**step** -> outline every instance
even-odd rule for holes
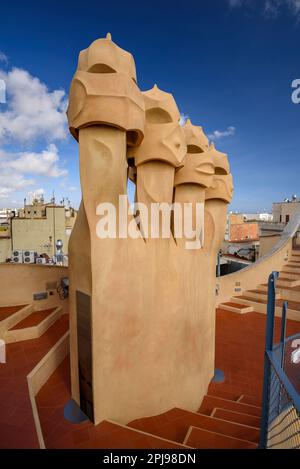
[[[287,287],[281,287],[277,288],[277,291],[280,293],[279,298],[276,296],[277,299],[280,299],[285,300],[289,302],[291,301],[300,302],[300,286],[291,287],[285,286]]]
[[[278,288],[288,286],[288,287],[292,287],[299,286],[300,284],[300,277],[299,279],[288,277],[290,276],[282,276],[281,278],[280,276],[276,282],[276,287]]]
[[[165,413],[151,417],[136,420],[128,424],[129,427],[148,432],[157,436],[169,439],[170,440],[179,442],[183,442],[190,425],[195,427],[229,436],[238,438],[253,442],[257,442],[259,438],[259,430],[256,428],[211,417],[206,415],[177,408],[175,408]]]
[[[243,383],[238,384],[236,380],[232,381],[226,381],[222,383],[217,383],[211,382],[208,388],[207,395],[211,396],[220,397],[225,399],[252,405],[257,407],[261,407],[262,398],[261,394],[262,390],[258,388],[257,393],[249,395],[248,392],[249,388],[247,384]]]
[[[3,312],[2,316],[3,318],[1,322],[0,320],[0,338],[5,336],[6,331],[25,318],[31,314],[33,310],[33,306],[31,305],[23,305],[21,306],[14,306],[5,308],[6,312],[7,313]]]
[[[282,270],[290,270],[292,272],[296,273],[300,273],[300,266],[288,263],[284,265]]]
[[[215,408],[212,413],[211,415],[212,417],[234,422],[254,427],[259,428],[260,428],[260,417],[230,410],[221,408]]]
[[[0,322],[6,319],[15,313],[19,311],[29,305],[17,305],[13,306],[1,306],[0,309]]]
[[[258,444],[244,440],[232,437],[191,426],[188,431],[184,441],[184,444],[194,448],[201,449],[256,449]]]
[[[173,441],[153,435],[153,434],[131,428],[113,421],[107,420],[100,424],[102,427],[105,423],[107,433],[111,435],[110,439],[111,443],[110,448],[123,449],[149,449],[153,448],[158,449],[191,449],[191,446]],[[101,433],[98,439],[96,435],[95,443],[97,448],[106,448],[107,444],[107,439],[102,447],[101,442]]]
[[[225,409],[255,416],[260,417],[261,413],[261,408],[256,406],[251,405],[225,399],[216,397],[217,396],[212,396],[206,395],[203,400],[199,410],[199,414],[200,413],[207,415],[211,415],[215,407]]]
[[[221,387],[219,383],[210,383],[207,394],[213,396],[219,397],[230,400],[235,401],[239,401],[239,400],[243,395],[237,392],[232,391],[228,384],[228,388],[225,387],[226,383],[225,382],[221,384]]]
[[[233,301],[243,304],[247,304],[254,307],[255,311],[257,311],[256,309],[256,305],[263,305],[265,308],[265,306],[267,303],[267,299],[262,298],[258,299],[253,299],[253,298],[248,296],[246,291],[243,295],[236,296],[232,298],[232,302]]]
[[[238,402],[246,404],[248,404],[256,406],[261,407],[261,398],[257,398],[253,396],[249,396],[249,395],[244,394],[239,397]]]
[[[48,309],[39,311],[35,311],[22,320],[5,332],[4,338],[7,343],[12,343],[37,338],[44,334],[54,323],[62,314],[62,307],[56,307]]]
[[[25,318],[9,329],[10,330],[17,330],[26,328],[36,326],[39,324],[51,314],[56,308],[50,308],[45,310],[35,311],[33,312]]]
[[[221,303],[218,307],[224,310],[233,312],[237,313],[242,314],[250,312],[253,312],[253,308],[251,306],[247,305],[245,305],[233,302],[224,302],[226,303]]]
[[[286,288],[291,288],[299,286],[300,280],[300,278],[294,278],[286,276],[282,277],[279,277],[279,278],[276,283],[276,295],[280,296],[281,294],[279,290]],[[262,291],[264,291],[267,295],[268,288],[268,284],[260,284],[258,288]],[[244,294],[248,293],[248,291],[246,291],[242,294]]]
[[[247,304],[253,307],[255,312],[266,314],[267,308],[267,300],[257,299],[252,298],[247,296],[247,291],[245,294],[240,296],[234,297],[231,300],[243,304]],[[300,303],[295,301],[288,301],[287,319],[291,320],[300,321]],[[282,307],[283,299],[278,299],[280,300],[276,300],[275,315],[281,318],[282,312]]]
[[[281,270],[283,271],[279,272],[279,279],[286,277],[295,280],[300,279],[300,274],[293,272],[292,272],[289,270]]]
[[[249,297],[250,297],[254,299],[266,299],[267,297],[267,291],[261,290],[248,290],[244,293]],[[280,293],[276,293],[276,298],[278,299],[282,298],[281,297]]]

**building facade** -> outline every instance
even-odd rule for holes
[[[277,203],[273,203],[273,218],[274,222],[281,223],[287,223],[292,219],[294,215],[298,214],[300,211],[300,199],[296,198],[296,196],[292,196],[291,200],[287,199],[285,199],[285,201]]]
[[[76,219],[76,211],[72,208],[54,204],[46,204],[42,201],[35,200],[32,204],[25,205],[24,208],[20,209],[17,215],[10,218],[7,224],[1,225],[0,230],[0,262],[6,262],[11,256],[13,251],[23,251],[27,250],[36,252],[38,256],[45,255],[51,258],[55,255],[56,249],[56,242],[58,239],[62,240],[64,253],[68,253],[68,244],[70,235]]]

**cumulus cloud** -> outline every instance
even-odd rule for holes
[[[213,140],[218,140],[222,138],[231,136],[235,135],[235,131],[236,131],[235,127],[231,126],[229,126],[226,130],[222,131],[218,130],[213,131],[210,135],[209,133],[208,137],[209,139],[215,141]]]
[[[68,171],[59,167],[59,159],[58,150],[55,144],[50,144],[47,149],[42,151],[38,153],[34,152],[25,152],[19,153],[17,157],[11,161],[6,162],[8,166],[13,169],[24,174],[28,173],[56,178],[62,176],[66,176]]]
[[[0,68],[0,82],[5,83],[6,95],[6,105],[0,114],[0,199],[10,199],[15,192],[24,191],[36,184],[35,177],[39,176],[49,178],[59,178],[67,175],[67,170],[61,166],[59,159],[59,152],[57,147],[53,142],[58,142],[65,139],[67,135],[67,124],[66,115],[67,97],[65,91],[61,89],[51,90],[38,78],[31,75],[28,71],[16,67],[6,71]],[[7,63],[7,56],[0,50],[0,63]],[[44,150],[40,150],[41,144],[45,144]]]
[[[23,191],[30,186],[34,185],[34,180],[30,178],[26,178],[21,174],[13,172],[7,168],[1,168],[0,164],[0,199],[8,199],[14,192],[19,191]]]
[[[7,109],[0,113],[0,143],[16,142],[21,144],[28,143],[32,143],[37,140],[44,139],[48,141],[52,141],[65,139],[67,134],[66,117],[65,113],[67,102],[66,95],[64,90],[58,90],[50,91],[45,84],[25,70],[17,68],[14,68],[7,72],[0,69],[0,78],[6,83],[7,101]]]
[[[58,149],[54,144],[50,144],[47,149],[40,152],[20,152],[16,153],[1,151],[0,149],[0,199],[6,199],[14,193],[17,192],[22,191],[35,184],[34,176],[40,176],[56,178],[67,175],[67,170],[60,167],[59,160]]]

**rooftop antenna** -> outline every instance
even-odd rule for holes
[[[51,202],[54,206],[55,202],[55,192],[53,189]]]

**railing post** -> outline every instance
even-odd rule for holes
[[[286,328],[286,317],[287,313],[288,303],[287,301],[284,301],[282,307],[281,329],[281,340],[280,338],[281,346],[281,366],[282,370],[284,368],[285,348]]]
[[[271,368],[270,363],[267,352],[273,350],[274,324],[276,300],[276,280],[279,274],[278,272],[273,272],[269,275],[268,284],[267,316],[266,325],[265,352],[264,361],[264,373],[263,392],[262,407],[261,428],[260,435],[259,448],[262,449],[266,448],[267,444],[268,424],[268,417],[269,413],[268,408],[270,377]]]

